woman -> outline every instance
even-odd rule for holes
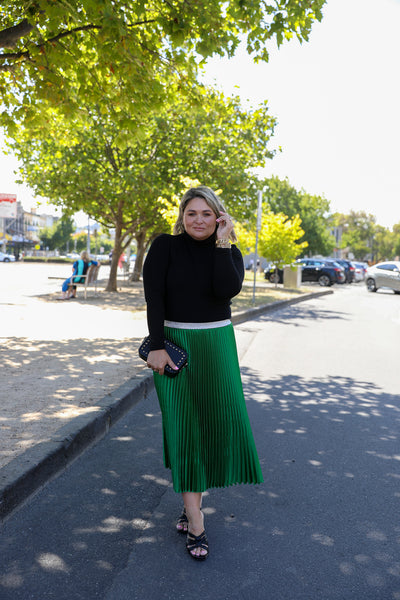
[[[73,263],[73,272],[72,276],[68,278],[63,282],[62,287],[62,295],[59,299],[64,300],[76,297],[76,287],[73,283],[81,283],[85,281],[81,276],[86,274],[91,264],[98,265],[98,261],[91,260],[87,251],[82,251],[80,255],[80,259]]]
[[[172,235],[163,234],[155,239],[146,258],[143,272],[148,322],[151,344],[147,364],[154,372],[154,380],[162,414],[164,441],[164,464],[171,469],[174,489],[183,495],[184,510],[177,524],[177,530],[187,534],[186,546],[191,556],[197,560],[204,560],[209,554],[208,542],[204,527],[204,519],[201,509],[202,492],[211,487],[223,487],[239,483],[262,483],[262,475],[247,414],[240,375],[230,309],[231,298],[240,292],[244,275],[244,267],[240,250],[230,242],[236,240],[233,224],[216,194],[204,185],[187,191],[180,204],[179,215]],[[188,352],[188,366],[174,378],[164,376],[164,366],[176,367],[163,346],[165,337]]]

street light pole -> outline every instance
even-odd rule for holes
[[[255,247],[254,264],[253,293],[253,297],[252,301],[254,307],[255,303],[255,299],[256,279],[257,268],[258,256],[258,245],[259,231],[261,230],[262,208],[262,192],[258,190],[258,204],[257,215],[256,236]]]
[[[87,251],[90,256],[90,217],[88,216],[87,234]]]

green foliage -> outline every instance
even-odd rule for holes
[[[335,242],[330,232],[331,228],[331,223],[329,217],[329,213],[330,205],[328,200],[320,196],[311,195],[303,190],[299,191],[289,184],[288,179],[281,180],[275,176],[267,179],[263,182],[266,201],[270,209],[275,213],[283,213],[289,217],[300,216],[303,228],[305,233],[303,238],[308,242],[307,253],[311,256],[317,254],[329,256],[334,248]]]
[[[83,231],[79,232],[72,235],[73,245],[73,249],[78,253],[82,252],[82,251],[87,249],[87,233]]]
[[[117,258],[135,236],[139,251],[143,251],[154,236],[171,228],[165,214],[173,209],[185,187],[185,178],[196,179],[221,192],[227,207],[238,219],[245,218],[253,210],[256,197],[252,167],[262,165],[273,155],[267,148],[275,122],[269,115],[266,102],[256,109],[243,110],[238,97],[226,98],[219,92],[199,87],[197,93],[202,101],[190,103],[182,99],[164,107],[156,117],[149,116],[142,130],[142,139],[133,138],[121,147],[119,126],[107,115],[97,111],[83,128],[73,127],[67,132],[65,123],[63,140],[53,137],[35,137],[20,125],[11,146],[22,163],[22,175],[37,194],[46,197],[70,214],[82,209],[105,228],[115,228],[115,241],[114,254]],[[116,271],[112,270],[110,287],[116,286]]]
[[[236,0],[177,0],[173,2],[134,0],[3,0],[0,9],[0,94],[4,107],[0,122],[12,138],[17,122],[34,131],[56,133],[56,115],[82,125],[87,117],[85,104],[111,115],[119,130],[121,146],[134,135],[140,140],[143,122],[150,111],[155,113],[177,93],[191,95],[199,63],[213,54],[233,55],[242,38],[256,60],[268,60],[268,45],[273,39],[279,44],[295,35],[300,41],[307,40],[314,20],[322,20],[322,10],[325,0],[268,0],[264,2]]]
[[[212,96],[196,84],[196,77],[205,59],[213,54],[232,56],[242,39],[255,60],[268,60],[268,45],[273,39],[279,44],[295,35],[300,41],[307,40],[313,21],[321,19],[324,0],[226,0],[149,0],[21,0],[4,0],[0,8],[0,97],[2,104],[0,122],[24,165],[22,172],[26,182],[53,202],[64,206],[70,214],[81,208],[105,226],[116,226],[115,257],[127,246],[134,234],[138,245],[138,265],[151,236],[169,227],[164,216],[174,192],[178,191],[184,177],[196,178],[223,190],[226,203],[241,217],[251,212],[252,203],[247,200],[255,196],[249,169],[262,164],[270,154],[264,149],[272,131],[273,121],[266,117],[265,105],[246,116],[234,99],[222,109],[223,99]],[[116,266],[113,262],[110,280],[116,276]]]
[[[377,263],[384,260],[392,260],[396,255],[396,247],[395,238],[394,234],[387,229],[382,226],[377,225],[374,232],[373,241],[372,251],[375,252],[374,259]]]
[[[261,229],[259,235],[259,254],[269,260],[278,268],[283,268],[283,266],[292,264],[295,260],[307,246],[307,241],[299,241],[304,235],[304,231],[301,226],[301,220],[298,215],[290,219],[285,215],[281,213],[276,214],[269,212],[262,217]]]
[[[278,267],[292,264],[296,258],[300,256],[303,251],[307,246],[307,241],[298,241],[304,237],[304,231],[301,226],[301,220],[298,215],[290,219],[285,215],[281,213],[275,214],[270,211],[262,215],[261,224],[261,228],[258,239],[258,254],[262,256],[273,263]],[[246,254],[255,252],[256,238],[256,232],[255,219],[244,225],[240,223],[235,225],[235,230],[242,253]]]
[[[349,214],[334,213],[333,220],[336,226],[340,228],[341,232],[341,248],[346,250],[354,255],[355,259],[365,261],[378,262],[384,260],[392,260],[400,255],[400,224],[394,225],[393,232],[376,223],[376,219],[374,215],[368,214],[363,211],[350,211]]]
[[[53,226],[42,229],[40,233],[40,239],[44,247],[53,250],[57,249],[61,250],[65,250],[69,241],[71,240],[71,235],[74,230],[74,225],[72,219],[69,217],[64,217],[57,221]]]
[[[35,262],[40,263],[67,263],[73,264],[74,261],[72,259],[65,257],[48,257],[42,256],[44,257],[34,256],[26,256],[22,259],[24,263],[31,263]]]
[[[246,255],[255,252],[255,246],[256,236],[255,232],[256,228],[256,218],[248,220],[244,223],[239,222],[235,224],[235,232],[237,236],[238,240],[238,245],[243,255]]]
[[[333,216],[334,224],[341,229],[341,249],[347,249],[354,255],[355,259],[362,260],[371,259],[374,253],[373,243],[376,227],[376,218],[372,215],[368,215],[363,211],[352,211],[347,215],[336,213]]]
[[[392,256],[395,257],[400,257],[400,223],[399,223],[393,226],[393,234],[392,232],[393,240],[393,248],[392,252],[393,252]]]

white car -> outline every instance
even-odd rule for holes
[[[400,294],[400,261],[386,261],[367,268],[366,279],[366,284],[368,291],[375,292],[380,288],[391,288],[396,294]]]
[[[14,262],[15,260],[15,256],[7,253],[0,252],[0,262]]]
[[[354,277],[354,281],[357,282],[364,281],[368,266],[367,263],[356,262],[352,261],[353,264],[355,268]]]

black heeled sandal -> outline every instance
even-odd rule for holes
[[[188,531],[187,535],[186,546],[187,550],[192,558],[196,560],[205,560],[209,555],[209,550],[208,541],[205,530],[198,536],[196,536]],[[201,554],[197,555],[191,553],[198,548],[203,550],[207,550],[205,554]]]
[[[185,507],[180,517],[178,519],[176,525],[176,529],[178,533],[180,533],[187,534],[188,530],[188,519],[187,517]]]

